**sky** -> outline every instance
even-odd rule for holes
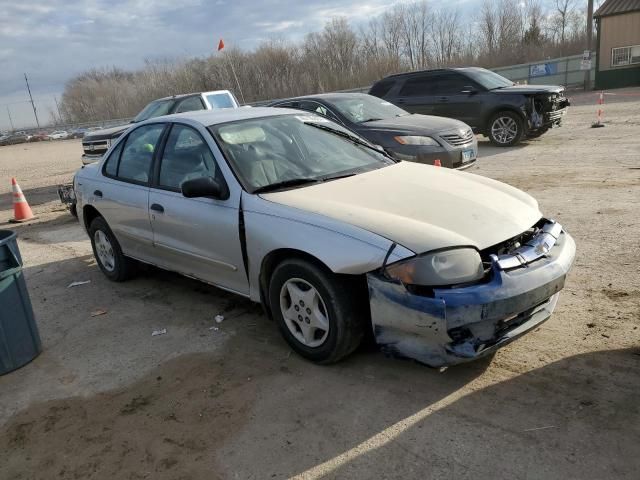
[[[50,111],[55,109],[55,98],[60,98],[67,80],[89,68],[114,66],[129,69],[141,67],[145,60],[202,56],[214,52],[221,37],[226,45],[252,48],[263,40],[275,37],[299,40],[308,32],[321,30],[327,20],[337,16],[344,16],[354,25],[365,22],[402,0],[16,0],[0,0],[0,131],[10,128],[7,106],[17,129],[36,125],[24,82],[24,72],[28,75],[39,116],[45,122],[50,119]],[[459,3],[466,10],[480,5],[482,0],[447,0],[448,7]],[[440,0],[431,0],[432,5],[440,4]]]

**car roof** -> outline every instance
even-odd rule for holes
[[[201,124],[206,127],[229,122],[248,119],[271,117],[286,114],[293,114],[298,115],[302,114],[299,110],[267,107],[241,107],[239,108],[233,108],[214,110],[201,110],[163,116],[150,119],[142,123],[151,123],[159,121],[169,121],[184,119],[193,121]]]
[[[337,99],[344,98],[356,98],[364,96],[372,96],[363,92],[335,92],[331,93],[325,93],[308,95],[288,98],[280,99],[272,103],[277,104],[285,102],[297,101],[306,100],[324,100],[330,102]]]
[[[175,99],[179,99],[187,97],[194,96],[214,94],[225,93],[230,94],[230,90],[214,90],[216,91],[194,92],[190,93],[173,95],[159,98],[152,101],[159,101]]]
[[[399,78],[412,76],[427,73],[442,72],[459,71],[461,72],[470,71],[487,70],[481,67],[450,67],[452,68],[429,69],[400,73],[389,75],[382,80]]]

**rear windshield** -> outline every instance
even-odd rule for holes
[[[210,104],[213,109],[235,108],[235,105],[231,96],[227,93],[218,93],[212,94],[205,95]]]
[[[174,100],[157,100],[150,103],[134,118],[133,122],[140,122],[152,118],[158,117],[163,115],[167,115],[173,106]]]

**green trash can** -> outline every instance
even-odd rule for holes
[[[41,351],[41,343],[22,269],[22,262],[17,243],[15,232],[7,230],[0,230],[0,375],[7,373],[25,365],[36,357]]]

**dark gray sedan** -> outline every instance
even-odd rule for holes
[[[476,162],[477,154],[477,141],[470,127],[461,121],[435,116],[412,114],[386,101],[367,94],[355,93],[332,93],[300,97],[276,101],[270,106],[292,108],[309,111],[323,115],[357,133],[371,142],[382,147],[396,159],[428,164],[439,164],[444,167],[459,169],[468,168]]]

